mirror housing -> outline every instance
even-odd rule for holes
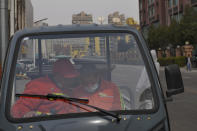
[[[167,86],[166,96],[169,97],[171,97],[173,95],[179,94],[184,92],[184,87],[181,74],[179,67],[180,66],[173,64],[175,65],[170,65],[166,67],[165,68],[165,74]]]

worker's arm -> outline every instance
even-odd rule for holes
[[[41,103],[43,101],[40,99],[28,98],[22,97],[18,99],[13,106],[11,110],[11,113],[14,118],[21,118],[25,116],[28,112],[36,111]],[[45,93],[41,90],[39,90],[39,85],[36,83],[32,83],[34,84],[28,84],[24,92],[22,93],[27,94],[42,94]]]

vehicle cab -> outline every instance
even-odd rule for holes
[[[102,25],[83,25],[62,26],[43,27],[32,29],[25,29],[16,33],[10,42],[4,67],[1,85],[0,112],[0,130],[7,131],[19,130],[24,131],[29,130],[34,131],[62,131],[66,130],[73,131],[83,130],[90,131],[107,131],[111,130],[118,131],[170,131],[166,102],[171,99],[172,95],[178,94],[184,91],[180,70],[177,65],[172,65],[165,68],[166,77],[168,89],[166,98],[164,96],[159,79],[157,70],[153,61],[151,55],[143,38],[137,30],[128,26]],[[26,79],[19,78],[17,64],[24,59],[31,61],[31,68],[22,71]]]

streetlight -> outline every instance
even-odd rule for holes
[[[34,24],[47,20],[48,20],[48,18],[44,18],[39,20],[38,20],[34,22]]]

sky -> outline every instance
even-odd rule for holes
[[[64,25],[68,24],[72,24],[72,14],[77,14],[84,10],[85,13],[92,14],[93,16],[93,21],[94,23],[98,23],[98,17],[103,15],[105,19],[104,23],[107,23],[107,16],[112,13],[118,10],[120,14],[124,14],[126,18],[131,17],[132,17],[139,22],[139,9],[138,0],[31,0],[34,10],[34,21],[36,21],[44,18],[48,18],[45,22],[51,25],[63,24]]]

